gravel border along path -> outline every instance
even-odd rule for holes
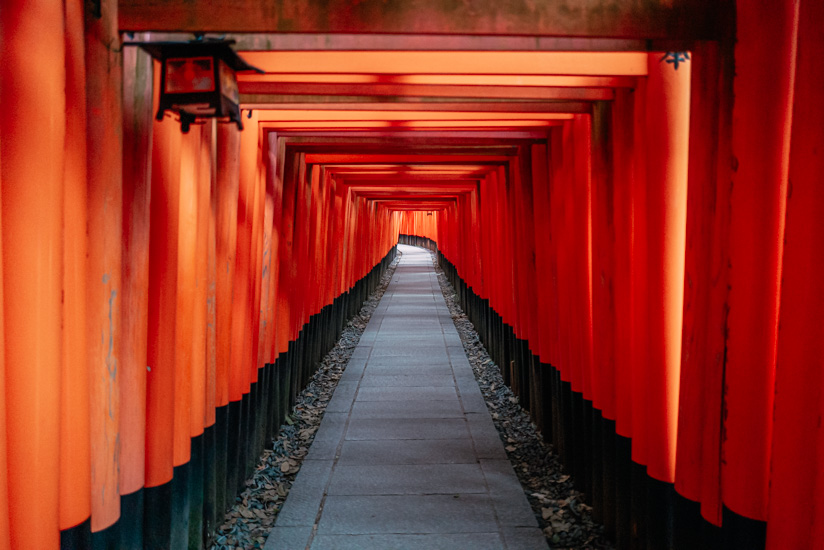
[[[583,495],[574,488],[570,476],[566,474],[550,443],[546,443],[526,411],[520,407],[518,399],[504,383],[499,368],[488,355],[474,327],[458,304],[455,290],[442,271],[434,255],[433,260],[440,285],[471,366],[495,425],[503,441],[508,456],[551,548],[612,549],[613,545],[603,535],[603,526],[592,521],[591,508],[583,502]]]
[[[250,550],[263,548],[268,535],[286,498],[317,431],[327,405],[350,358],[368,322],[390,282],[401,256],[399,251],[396,258],[383,276],[378,288],[367,300],[358,314],[348,323],[335,347],[325,356],[309,384],[297,397],[296,404],[279,433],[272,450],[265,450],[251,479],[246,481],[246,489],[235,499],[235,503],[227,512],[222,523],[213,535],[210,550]]]
[[[581,493],[574,489],[551,445],[545,442],[526,412],[518,405],[518,400],[504,384],[499,369],[487,354],[472,325],[457,303],[455,293],[433,256],[433,261],[445,299],[494,423],[506,445],[506,451],[551,548],[612,549],[612,544],[603,536],[603,527],[593,522],[590,507],[584,504]],[[310,383],[298,397],[294,408],[278,436],[273,449],[264,452],[254,474],[212,538],[210,550],[250,550],[263,548],[267,535],[272,528],[322,419],[326,406],[370,318],[390,282],[401,255],[399,254],[384,276],[377,291],[370,296],[359,313],[349,322],[335,348],[326,355]]]

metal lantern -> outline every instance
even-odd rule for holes
[[[236,71],[262,71],[246,63],[231,47],[235,40],[200,39],[187,42],[132,42],[124,44],[139,46],[162,63],[159,106],[156,118],[162,120],[166,111],[178,112],[183,133],[188,132],[191,124],[199,118],[225,118],[236,123],[239,129],[243,129],[239,106],[239,95]]]

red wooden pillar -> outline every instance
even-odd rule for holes
[[[8,460],[6,398],[6,381],[4,327],[3,316],[0,314],[0,550],[10,550],[10,535],[8,489]],[[0,270],[0,312],[3,305],[3,289],[2,270]],[[0,189],[2,189],[2,161],[0,157]],[[2,239],[0,239],[0,258],[2,258]],[[0,150],[2,150],[2,137],[0,137]],[[2,210],[2,203],[0,199],[0,213]],[[2,227],[2,220],[0,216],[0,227]]]
[[[170,482],[173,476],[174,421],[175,407],[175,339],[179,218],[180,154],[181,135],[179,125],[168,116],[162,122],[153,122],[152,147],[152,198],[150,208],[150,250],[149,265],[146,406],[146,488],[160,487]],[[155,94],[159,85],[159,64],[155,64]],[[159,500],[168,509],[169,501],[160,495]],[[159,532],[163,536],[164,525],[156,525]],[[156,521],[169,520],[160,513]],[[155,520],[148,518],[150,526]],[[151,500],[147,492],[147,502]],[[167,531],[170,525],[165,525]]]
[[[273,132],[266,132],[268,164],[267,200],[272,202],[272,215],[270,233],[269,260],[269,275],[270,283],[269,298],[267,303],[268,311],[267,349],[269,356],[267,361],[271,363],[275,362],[280,352],[277,346],[277,331],[278,301],[280,266],[280,253],[281,235],[280,231],[283,208],[283,190],[282,173],[280,165],[282,159],[278,157],[277,140],[277,134]]]
[[[557,236],[556,243],[556,256],[558,295],[558,366],[562,381],[570,383],[573,391],[581,392],[580,377],[575,374],[572,340],[572,292],[573,282],[570,252],[572,237],[569,227],[572,208],[571,182],[572,136],[571,124],[565,123],[562,128],[554,132],[552,138],[552,151],[553,186],[551,200],[554,211],[554,232]]]
[[[208,223],[207,252],[208,257],[207,268],[207,295],[206,318],[207,329],[206,338],[206,402],[205,425],[206,429],[216,424],[217,408],[225,404],[219,405],[218,397],[218,389],[219,383],[217,368],[217,222],[218,203],[217,182],[217,122],[212,123],[211,139],[208,145],[210,162]]]
[[[120,435],[121,453],[120,476],[120,495],[130,495],[144,487],[145,449],[148,308],[151,182],[152,100],[152,81],[153,65],[150,56],[137,48],[126,48],[124,52],[123,89],[123,205],[122,254],[123,258],[121,323],[122,333],[120,376]]]
[[[648,275],[647,284],[649,325],[648,338],[649,359],[647,375],[647,425],[649,429],[647,473],[659,481],[674,482],[677,433],[684,289],[684,276],[689,126],[690,64],[682,64],[678,69],[661,59],[661,53],[650,53],[648,59],[648,82],[646,96],[646,139],[648,251]]]
[[[573,121],[574,138],[573,222],[575,243],[573,257],[576,281],[576,294],[575,315],[577,319],[576,326],[576,344],[578,348],[583,395],[586,400],[597,401],[597,387],[593,385],[595,377],[593,370],[593,335],[592,314],[593,310],[592,281],[592,170],[591,115],[576,115]]]
[[[249,391],[251,384],[257,382],[258,369],[257,354],[260,295],[259,275],[261,244],[262,210],[264,190],[260,187],[264,183],[260,175],[260,154],[259,129],[256,115],[254,112],[241,137],[241,189],[243,189],[247,178],[249,187],[249,201],[247,205],[248,255],[247,271],[248,287],[247,301],[244,311],[246,328],[243,352],[243,362],[246,379],[246,391]]]
[[[756,7],[738,2],[734,86],[732,203],[730,249],[730,283],[726,370],[725,375],[725,412],[722,475],[723,502],[731,511],[751,519],[766,520],[768,501],[776,348],[783,240],[792,113],[798,3],[774,2]]]
[[[78,1],[66,2],[66,142],[64,198],[63,283],[63,321],[60,417],[60,467],[59,478],[60,530],[79,527],[88,535],[88,525],[80,526],[91,517],[91,485],[89,397],[89,364],[87,352],[86,301],[86,270],[87,254],[86,227],[87,219],[85,51],[83,3]]]
[[[548,180],[549,208],[548,212],[549,262],[550,299],[549,326],[549,340],[550,350],[549,361],[562,376],[566,367],[564,363],[565,343],[562,343],[560,335],[562,329],[561,316],[562,297],[561,288],[562,275],[559,271],[559,264],[562,251],[562,225],[561,220],[563,211],[561,197],[562,180],[560,166],[563,157],[562,144],[562,129],[557,127],[550,130],[548,137]]]
[[[824,473],[821,466],[824,461],[824,435],[820,424],[824,412],[824,324],[821,319],[824,308],[824,287],[821,280],[824,262],[821,252],[824,248],[824,188],[821,184],[821,175],[824,171],[824,137],[820,131],[824,120],[824,105],[821,101],[821,79],[824,74],[824,60],[818,55],[824,45],[824,37],[819,24],[824,18],[824,4],[817,2],[802,2],[798,16],[797,59],[794,93],[789,172],[790,189],[787,202],[786,229],[782,272],[780,326],[778,332],[774,426],[767,531],[767,548],[774,550],[785,548],[824,548]]]
[[[534,181],[535,175],[532,171],[532,152],[530,147],[525,147],[520,151],[523,162],[521,172],[522,180],[522,197],[520,206],[522,225],[522,235],[524,248],[522,256],[525,270],[525,287],[522,296],[522,305],[527,312],[526,319],[527,337],[531,354],[537,355],[539,351],[537,333],[538,304],[534,297],[537,295],[536,262],[535,221],[533,207]],[[465,242],[469,243],[473,241],[470,236]]]
[[[263,367],[259,350],[261,346],[261,334],[263,299],[264,295],[263,290],[264,274],[263,270],[264,234],[264,226],[266,191],[265,166],[263,165],[261,151],[261,135],[257,124],[253,124],[248,131],[256,137],[256,154],[254,162],[255,176],[254,185],[255,193],[253,217],[252,269],[252,287],[254,291],[250,310],[251,344],[248,356],[250,370],[253,382],[258,382],[259,369]]]
[[[217,324],[216,331],[216,406],[221,407],[240,398],[230,394],[234,279],[236,264],[237,229],[240,133],[235,125],[225,124],[217,124],[216,156],[216,263],[215,311]]]
[[[615,365],[615,335],[616,327],[615,296],[615,254],[616,234],[613,207],[615,200],[612,154],[612,120],[611,105],[605,102],[598,102],[593,106],[592,127],[592,247],[593,337],[597,345],[593,345],[593,385],[596,389],[594,406],[602,411],[604,419],[612,420],[616,418],[614,386],[616,382]]]
[[[648,276],[647,239],[647,203],[646,164],[647,148],[646,115],[647,79],[638,79],[634,93],[633,112],[634,117],[633,124],[634,143],[633,154],[634,170],[631,189],[631,218],[632,222],[631,267],[632,300],[630,309],[631,329],[631,357],[630,361],[632,386],[632,461],[637,464],[646,465],[648,461],[647,445],[648,437],[646,398],[647,393],[648,351],[648,327],[649,323],[647,283]]]
[[[2,230],[4,301],[7,461],[10,540],[12,548],[56,548],[59,543],[58,494],[60,407],[61,320],[64,154],[66,120],[65,81],[64,7],[61,2],[45,1],[5,1],[0,14],[3,60],[0,66],[0,96],[4,105],[0,112],[0,134],[2,138]],[[37,70],[32,70],[32,60],[37,62]]]
[[[208,123],[201,126],[199,139],[195,145],[195,161],[197,165],[194,194],[196,203],[195,222],[195,253],[193,314],[192,321],[193,327],[191,343],[191,396],[192,400],[189,437],[195,438],[203,434],[206,423],[209,372],[207,355],[208,315],[208,272],[209,222],[211,207],[212,159],[212,138],[213,124]]]
[[[293,337],[293,302],[294,294],[293,281],[296,276],[294,256],[294,249],[296,206],[296,201],[298,182],[300,175],[300,165],[296,155],[285,156],[285,144],[282,152],[279,144],[279,158],[286,160],[283,169],[283,196],[282,219],[280,227],[281,241],[279,255],[279,276],[277,306],[277,331],[278,353],[288,352],[288,345]]]
[[[552,330],[554,323],[552,318],[554,281],[551,267],[554,241],[551,227],[550,198],[550,181],[548,171],[548,149],[546,145],[536,145],[531,148],[533,191],[533,208],[536,272],[537,314],[537,350],[541,363],[555,366],[552,360]]]
[[[729,190],[730,164],[718,161],[729,156],[729,129],[731,110],[731,78],[724,76],[718,44],[713,43],[696,44],[692,53],[688,203],[683,326],[677,460],[675,487],[686,498],[701,502],[702,516],[715,525],[721,525],[720,486],[720,454],[726,310],[728,287]]]
[[[306,290],[304,323],[308,323],[310,317],[317,312],[319,295],[323,284],[323,278],[318,265],[322,261],[320,241],[320,226],[324,205],[323,201],[324,169],[320,164],[313,167],[312,187],[310,191],[311,204],[309,212],[309,222],[306,272]]]
[[[8,489],[8,465],[6,398],[5,338],[5,332],[4,328],[3,315],[0,315],[0,550],[10,550],[10,535]],[[3,283],[2,269],[0,269],[0,311],[2,311],[3,303]],[[0,197],[2,194],[2,155],[0,155]],[[2,226],[2,202],[0,198],[0,229]],[[2,241],[0,237],[0,258],[2,258]],[[0,151],[2,151],[2,135],[0,135]]]
[[[324,179],[326,212],[323,222],[322,238],[324,259],[323,274],[324,284],[322,290],[321,306],[325,307],[331,304],[337,295],[335,288],[336,257],[335,251],[338,244],[335,229],[337,213],[335,199],[335,181],[327,170]]]
[[[509,222],[511,238],[511,257],[513,276],[512,282],[513,292],[513,316],[512,323],[516,338],[527,341],[529,335],[528,324],[528,316],[529,308],[524,299],[526,294],[532,292],[527,283],[526,245],[523,232],[526,214],[522,211],[524,198],[524,180],[527,176],[521,169],[519,157],[508,162],[507,173],[509,204]],[[464,251],[465,235],[459,233],[457,242],[462,256]],[[527,389],[520,386],[520,379],[515,386],[522,400],[527,402],[523,396]],[[457,212],[457,218],[460,223],[463,217],[460,208]],[[526,365],[519,365],[518,369],[523,369]],[[464,268],[464,277],[466,277],[466,268]]]
[[[612,114],[613,140],[613,215],[615,236],[614,249],[614,327],[615,349],[614,353],[615,385],[613,389],[615,405],[616,434],[626,438],[632,437],[632,369],[632,306],[635,290],[632,285],[633,257],[633,235],[632,192],[634,173],[633,151],[634,147],[632,90],[620,89],[616,93]]]
[[[311,296],[313,289],[310,283],[311,277],[311,263],[314,251],[312,239],[313,235],[312,229],[314,220],[313,211],[315,207],[313,196],[317,191],[320,179],[320,166],[312,164],[306,164],[306,156],[301,154],[301,163],[305,165],[304,178],[299,180],[296,224],[295,243],[298,251],[297,258],[298,277],[295,286],[298,291],[294,334],[296,338],[309,320]],[[365,252],[366,248],[362,246],[361,250]]]
[[[502,261],[502,251],[500,245],[501,233],[495,230],[501,223],[498,179],[495,172],[491,172],[485,176],[483,184],[487,191],[487,216],[490,233],[489,245],[490,263],[493,267],[490,274],[491,283],[489,295],[490,305],[499,317],[505,316],[504,305],[502,299],[502,286],[506,285],[503,272],[500,268]],[[508,369],[508,365],[501,365],[501,369]],[[448,242],[449,233],[447,224],[447,239],[443,239]]]
[[[194,319],[196,288],[196,266],[198,207],[197,183],[198,155],[201,130],[200,125],[194,125],[188,134],[182,135],[180,155],[179,202],[177,237],[177,262],[175,328],[175,359],[174,394],[175,398],[174,427],[174,467],[181,466],[189,462],[191,446],[190,439],[192,408],[192,387],[195,383],[192,362],[193,357]]]
[[[240,136],[240,147],[239,186],[237,212],[237,228],[236,275],[234,285],[232,324],[232,345],[230,379],[230,401],[238,401],[249,391],[250,373],[249,357],[251,348],[250,318],[252,314],[250,310],[254,293],[251,283],[254,267],[252,256],[254,201],[256,172],[255,167],[257,149],[256,140],[257,134],[247,129]],[[249,127],[258,127],[255,120]]]
[[[265,190],[263,202],[264,209],[262,227],[263,250],[262,248],[261,283],[260,340],[258,351],[258,367],[273,362],[271,350],[274,294],[274,289],[272,273],[274,266],[272,259],[273,249],[276,250],[273,232],[273,225],[275,213],[275,193],[276,185],[273,171],[276,165],[276,159],[269,144],[269,132],[263,131],[261,138],[261,145],[263,149],[261,157],[264,163],[263,183]]]
[[[512,327],[514,323],[513,314],[514,307],[513,302],[514,285],[513,278],[513,263],[511,251],[512,244],[511,235],[511,223],[509,205],[509,197],[506,173],[503,168],[499,167],[491,173],[496,191],[496,206],[497,226],[499,230],[497,243],[499,262],[497,267],[499,278],[498,298],[499,302],[499,311],[504,323]],[[454,230],[451,226],[450,231],[451,240],[455,241]],[[462,266],[457,265],[460,275]],[[507,370],[510,365],[504,365]],[[455,256],[454,250],[450,252]]]
[[[481,216],[480,193],[477,181],[469,197],[471,225],[470,252],[473,258],[474,280],[473,290],[479,298],[487,297],[484,278],[484,271],[482,267],[483,247],[482,240],[484,236],[481,228],[483,224]],[[437,243],[438,239],[437,235],[438,231],[440,216],[440,212],[436,211],[431,216],[431,220],[430,238]]]
[[[107,0],[101,2],[101,18],[86,10],[87,165],[88,195],[87,327],[89,336],[87,340],[90,364],[91,404],[92,532],[99,532],[113,525],[120,517],[119,472],[120,444],[119,440],[120,392],[119,368],[121,343],[120,316],[122,297],[121,269],[122,265],[122,58],[118,47],[120,43],[117,21],[117,1]]]

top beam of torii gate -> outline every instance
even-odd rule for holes
[[[293,0],[236,0],[232,2],[221,0],[119,0],[119,26],[122,31],[277,33],[373,33],[550,36],[688,40],[711,40],[721,38],[731,0],[577,0],[573,3],[566,0],[471,0],[463,2],[448,0]]]

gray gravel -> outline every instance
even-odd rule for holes
[[[384,275],[378,288],[367,300],[358,314],[348,323],[335,347],[325,356],[309,384],[299,395],[286,423],[281,428],[273,449],[264,451],[252,478],[246,481],[246,488],[236,499],[234,506],[226,513],[223,522],[212,536],[211,544],[207,547],[213,550],[246,550],[263,548],[267,537],[288,494],[320,424],[326,407],[349,360],[371,316],[375,310],[389,283],[401,256],[400,252]]]
[[[518,399],[504,383],[499,368],[489,356],[472,324],[459,306],[455,291],[433,256],[433,260],[444,297],[495,425],[504,444],[508,456],[551,548],[612,549],[613,545],[603,535],[603,526],[592,521],[591,507],[584,503],[583,495],[573,487],[572,479],[565,471],[551,444],[545,441],[527,412],[520,407]]]

